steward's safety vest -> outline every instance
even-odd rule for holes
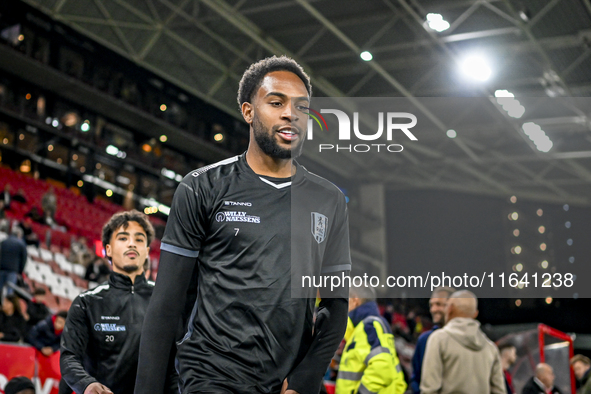
[[[389,394],[403,394],[407,387],[394,344],[394,337],[389,326],[378,316],[368,316],[355,326],[349,338],[346,335],[346,344],[341,359],[337,377],[335,394],[368,394],[372,393]],[[349,318],[347,334],[351,333],[350,328],[354,326]]]

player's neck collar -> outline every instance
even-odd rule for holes
[[[240,160],[240,164],[248,174],[257,178],[261,181],[277,189],[282,189],[288,186],[301,182],[304,178],[304,172],[307,170],[299,164],[296,160],[292,160],[292,165],[295,166],[296,171],[294,176],[283,178],[279,178],[256,174],[253,170],[249,165],[246,159],[246,152],[241,155]]]

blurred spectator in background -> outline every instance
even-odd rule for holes
[[[445,325],[442,329],[434,331],[428,338],[423,362],[420,389],[423,394],[479,393],[504,394],[506,391],[497,347],[480,329],[480,323],[475,319],[478,313],[476,296],[471,292],[464,290],[453,293],[449,298],[445,309]]]
[[[449,296],[456,291],[455,289],[450,287],[439,287],[434,290],[429,301],[429,307],[432,320],[434,325],[432,329],[421,334],[418,339],[412,361],[412,366],[413,372],[411,378],[410,385],[413,393],[416,394],[420,393],[420,386],[423,360],[427,341],[430,335],[436,330],[444,325],[445,309]]]
[[[27,342],[31,344],[45,356],[50,356],[60,348],[60,341],[67,317],[67,311],[61,311],[56,314],[49,316],[34,326],[29,333],[27,337]]]
[[[387,321],[391,323],[393,319],[394,307],[392,303],[391,302],[387,302],[385,306],[378,305],[380,312],[381,316],[385,318],[386,320]]]
[[[377,393],[401,394],[405,392],[407,386],[394,345],[394,337],[387,321],[380,316],[373,289],[368,287],[352,287],[350,291],[349,304],[349,321],[346,335],[346,343],[342,356],[336,382],[336,394]]]
[[[591,378],[590,380],[591,372],[591,361],[588,357],[581,355],[575,355],[570,361],[571,366],[577,379],[580,383],[580,387],[579,394],[591,394]]]
[[[70,248],[71,253],[70,258],[73,263],[84,265],[85,261],[85,255],[90,254],[90,251],[87,245],[87,241],[85,237],[81,237],[77,240],[73,235]]]
[[[6,217],[5,212],[5,211],[10,209],[11,197],[10,190],[11,186],[7,183],[4,189],[4,190],[0,196],[0,219],[4,219]]]
[[[97,257],[93,250],[89,250],[89,252],[85,253],[84,253],[81,264],[82,265],[86,268],[87,268],[95,261]]]
[[[405,314],[405,308],[403,304],[398,304],[394,306],[394,311],[392,315],[392,329],[395,336],[400,336],[409,342],[412,342],[412,336],[411,331],[408,325],[407,317]]]
[[[9,233],[10,229],[10,221],[3,216],[4,214],[4,212],[0,210],[0,232],[7,233]],[[0,207],[2,204],[3,203],[0,203]]]
[[[50,315],[51,313],[45,304],[45,300],[47,296],[45,289],[41,288],[34,289],[33,297],[27,304],[27,313],[29,317],[27,324],[31,328],[38,323]]]
[[[24,190],[21,188],[19,188],[17,192],[12,196],[12,200],[15,201],[25,204],[27,203],[27,199]]]
[[[25,217],[24,221],[19,223],[19,227],[23,230],[23,239],[26,245],[33,245],[39,248],[40,241],[38,235],[34,231],[32,227],[32,219],[29,217]]]
[[[84,278],[86,280],[94,282],[101,283],[108,280],[111,271],[108,265],[103,258],[96,256],[94,260],[87,268]]]
[[[33,206],[30,210],[30,211],[25,214],[25,220],[28,218],[33,221],[37,223],[45,225],[46,223],[43,213],[37,206]]]
[[[26,322],[22,314],[18,297],[14,295],[5,297],[2,301],[2,310],[0,313],[0,341],[13,342],[17,342],[24,338],[26,330]]]
[[[6,212],[5,214],[6,209],[3,201],[0,200],[0,220],[1,220],[6,218]]]
[[[10,184],[6,184],[0,199],[3,204],[3,209],[8,210],[10,209],[11,202],[12,200],[12,196],[11,192],[12,188]]]
[[[31,380],[25,377],[19,376],[20,377],[15,377],[9,381],[6,385],[4,389],[5,394],[35,394],[35,387]]]
[[[554,387],[554,383],[555,377],[553,369],[550,365],[543,363],[539,363],[536,367],[534,376],[528,380],[522,391],[522,394],[536,394],[540,393],[545,394],[561,394],[561,391],[557,388]]]
[[[8,238],[0,242],[0,299],[2,294],[11,295],[14,291],[10,286],[3,290],[5,283],[9,282],[15,285],[17,284],[18,276],[22,274],[27,260],[27,252],[25,242],[21,239],[22,235],[22,230],[18,227],[13,227]]]
[[[42,196],[41,204],[44,215],[46,219],[49,218],[53,221],[57,207],[57,197],[54,191],[54,187],[50,187],[48,191]]]
[[[516,348],[513,344],[508,343],[499,347],[499,351],[501,360],[501,364],[503,371],[505,380],[506,388],[508,394],[514,394],[515,392],[512,381],[512,377],[508,369],[515,363],[517,359]]]
[[[417,331],[417,322],[418,324],[416,311],[413,307],[413,309],[409,310],[407,314],[406,315],[406,321],[411,339],[412,341],[416,338],[415,334]],[[420,326],[419,329],[420,331]]]

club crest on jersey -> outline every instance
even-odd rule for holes
[[[324,215],[316,212],[311,212],[311,231],[314,238],[319,244],[323,242],[325,238],[327,229],[328,222],[328,218]]]

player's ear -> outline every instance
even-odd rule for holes
[[[454,308],[454,306],[453,301],[449,300],[448,300],[446,305],[444,309],[444,313],[449,313],[453,312]]]
[[[241,107],[241,109],[243,117],[248,124],[251,124],[253,120],[254,114],[254,108],[252,104],[248,102],[244,102]]]
[[[108,245],[105,245],[105,250],[106,256],[111,257],[112,257],[111,253],[112,253],[111,245],[110,244],[106,244]]]

